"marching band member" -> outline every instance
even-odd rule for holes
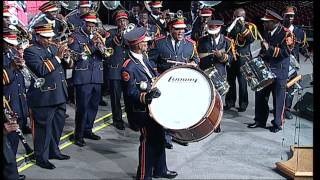
[[[34,30],[36,34],[36,40],[34,44],[25,49],[24,53],[24,57],[26,64],[34,74],[45,79],[45,83],[41,87],[37,88],[34,86],[35,80],[32,80],[27,93],[28,103],[30,110],[31,119],[33,120],[33,129],[34,151],[36,163],[40,167],[48,169],[54,169],[55,167],[48,159],[54,159],[65,160],[70,158],[69,156],[62,154],[59,148],[59,142],[63,129],[65,121],[67,93],[63,64],[63,50],[51,45],[51,40],[55,35],[52,25],[43,19],[34,26]]]
[[[114,49],[113,55],[106,60],[106,78],[109,84],[111,105],[113,117],[113,124],[117,129],[121,130],[125,130],[124,123],[122,116],[121,103],[120,101],[122,92],[121,81],[121,67],[123,63],[128,57],[128,51],[123,39],[123,35],[129,23],[128,18],[128,13],[124,10],[117,10],[113,15],[116,21],[117,25],[117,29],[111,29],[107,32],[106,41],[105,45]]]
[[[200,15],[196,17],[192,25],[192,30],[191,37],[194,41],[198,41],[200,37],[206,35],[208,27],[207,23],[211,20],[213,15],[214,9],[210,8],[204,8],[200,10]]]
[[[139,14],[142,12],[143,8],[141,4],[142,3],[136,2],[131,2],[130,7],[131,5],[131,10],[129,12],[129,22],[136,24],[138,24],[139,20]]]
[[[9,8],[8,6],[4,4],[3,7],[3,27],[8,27],[11,23],[10,19],[11,15],[10,11],[9,13]]]
[[[103,82],[103,61],[101,52],[97,48],[98,43],[103,43],[98,37],[96,29],[97,25],[97,16],[95,12],[89,12],[80,16],[84,20],[85,24],[73,34],[72,39],[68,47],[81,55],[75,63],[73,70],[72,78],[75,89],[76,106],[75,121],[75,133],[74,137],[75,144],[81,147],[86,145],[86,144],[83,138],[86,138],[95,140],[99,140],[102,138],[92,132],[93,124],[97,113],[100,100],[101,96],[101,86]]]
[[[220,20],[212,20],[208,22],[208,33],[209,35],[201,37],[199,40],[198,44],[198,50],[201,60],[200,58],[200,63],[199,65],[200,69],[204,70],[214,66],[222,77],[226,79],[227,78],[226,65],[230,63],[232,59],[232,51],[231,49],[232,43],[230,39],[221,34],[221,28],[224,24],[224,22]],[[209,53],[207,52],[212,52],[213,54],[206,56],[202,57],[201,53]],[[215,132],[219,132],[221,131],[220,124],[215,130]]]
[[[152,84],[152,79],[157,75],[151,66],[151,65],[146,54],[148,46],[147,45],[146,30],[141,27],[137,27],[123,36],[130,43],[130,49],[129,58],[124,62],[122,72],[122,79],[125,83],[124,87],[128,119],[139,128],[141,134],[140,138],[139,157],[139,163],[137,171],[136,179],[152,179],[152,177],[157,178],[173,178],[177,176],[176,172],[167,170],[164,140],[165,133],[163,127],[150,117],[147,105],[151,103],[152,99],[160,96],[160,92],[157,88],[151,89]]]
[[[150,59],[152,62],[153,67],[155,67],[159,73],[161,73],[174,66],[176,61],[178,63],[181,62],[195,66],[199,63],[199,59],[197,51],[195,42],[188,38],[184,38],[184,34],[186,26],[184,22],[184,18],[174,18],[169,24],[170,34],[166,36],[162,36],[155,39],[155,47],[150,50]],[[168,133],[166,136],[167,148],[172,149],[171,137]],[[178,142],[178,141],[174,139],[172,140],[182,145],[189,145],[186,143]]]
[[[274,12],[270,10],[266,10],[266,13],[263,18],[260,19],[264,21],[264,27],[265,31],[263,35],[264,40],[266,40],[262,42],[262,50],[261,54],[263,55],[262,59],[268,64],[271,70],[276,76],[272,84],[259,91],[255,92],[255,114],[254,123],[248,125],[249,128],[266,127],[266,123],[268,118],[269,112],[268,100],[271,92],[273,97],[274,115],[274,119],[271,123],[270,131],[275,133],[282,130],[283,121],[283,117],[285,102],[285,96],[286,86],[288,75],[289,63],[289,55],[290,55],[294,39],[291,32],[282,26],[279,22],[283,20],[281,16]]]
[[[3,38],[4,42],[4,46],[3,65],[4,66],[3,73],[3,82],[4,88],[3,86],[4,97],[9,100],[11,106],[14,112],[18,114],[17,122],[21,128],[26,128],[26,123],[28,115],[28,108],[26,96],[26,89],[24,77],[20,70],[24,63],[24,61],[21,53],[20,53],[15,49],[18,44],[17,37],[17,33],[18,33],[17,29],[13,28],[6,27],[3,31],[4,33]],[[8,134],[8,139],[12,147],[13,152],[16,154],[18,149],[19,141],[18,135],[15,133]],[[12,24],[8,26],[14,27]]]
[[[299,56],[299,52],[301,52],[301,54],[307,58],[311,58],[308,52],[308,44],[306,39],[306,35],[305,31],[294,25],[293,24],[295,13],[297,10],[296,8],[292,6],[288,6],[284,12],[283,15],[284,20],[283,23],[284,27],[285,27],[290,30],[290,32],[294,33],[296,39],[294,48],[292,51],[293,56],[294,56],[298,63],[300,62]],[[288,92],[286,98],[286,105],[285,112],[284,114],[286,119],[293,119],[293,117],[290,110],[292,106],[292,102],[294,97],[294,94],[292,94],[294,90],[293,85],[292,87],[288,89]],[[290,80],[297,76],[297,72],[296,72],[288,79]],[[293,67],[293,68],[298,69],[297,67]]]
[[[166,61],[168,60],[187,63],[194,64],[194,65],[199,63],[199,57],[196,48],[196,43],[192,40],[188,38],[184,38],[184,34],[186,25],[183,18],[174,18],[170,23],[170,34],[166,36],[161,36],[155,39],[155,47],[150,50],[152,54],[152,60],[150,55],[150,60],[155,64],[159,73],[161,73],[175,65],[174,63]]]
[[[148,19],[148,11],[145,10],[139,13],[139,19],[137,26],[140,27],[144,27],[146,29],[147,33],[148,36],[151,37],[151,40],[154,40],[155,38],[160,36],[160,31],[159,27],[153,24],[149,24]],[[152,41],[149,41],[148,43],[148,47],[150,50],[152,43]]]
[[[161,34],[165,34],[166,23],[165,19],[161,18],[162,13],[161,11],[162,5],[162,1],[152,1],[148,3],[151,9],[151,11],[149,15],[149,24],[152,24],[157,26],[160,30]]]
[[[240,71],[240,67],[247,61],[252,59],[250,52],[250,45],[253,41],[257,39],[257,27],[252,23],[244,21],[246,17],[245,10],[241,8],[239,8],[234,11],[234,15],[232,24],[228,27],[226,32],[227,36],[235,41],[235,58],[230,64],[227,68],[227,75],[228,73],[227,79],[230,86],[228,93],[226,94],[225,103],[224,109],[227,110],[231,108],[231,107],[235,107],[235,103],[237,99],[236,79],[238,79],[239,89],[239,105],[238,112],[245,112],[248,105],[248,99],[247,82],[246,80]]]
[[[7,136],[12,133],[16,133],[16,131],[19,127],[19,126],[16,121],[18,120],[16,119],[9,119],[5,120],[6,116],[1,119],[4,121],[3,124],[3,159],[4,157],[3,164],[3,175],[4,179],[9,180],[23,180],[25,179],[25,175],[19,175],[18,172],[16,158],[16,156],[12,149],[12,148]],[[5,96],[4,99],[2,100],[5,100]]]
[[[91,7],[92,6],[90,1],[80,1],[79,3],[77,12],[68,16],[66,16],[67,22],[72,26],[71,28],[73,32],[75,31],[83,25],[84,25],[84,23],[80,16],[84,14],[89,12]]]

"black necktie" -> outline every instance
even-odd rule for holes
[[[175,43],[175,51],[178,51],[179,45],[179,41],[176,40]]]

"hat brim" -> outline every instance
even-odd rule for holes
[[[53,32],[44,32],[46,33],[42,32],[44,33],[39,33],[40,36],[47,37],[54,37],[55,35],[55,33]]]
[[[52,7],[54,8],[51,8],[45,11],[46,12],[54,12],[60,10],[56,7]]]
[[[211,14],[200,14],[200,16],[205,17],[209,17],[213,15]]]
[[[4,14],[3,12],[3,17],[11,17],[12,16],[9,12],[5,12]]]
[[[155,8],[160,8],[164,6],[161,5],[155,5],[151,7]]]
[[[264,21],[278,21],[280,20],[273,19],[262,17],[261,20]]]
[[[86,22],[96,23],[99,22],[95,19],[85,19]]]
[[[80,8],[90,8],[92,6],[89,4],[85,4],[83,5],[79,5]]]
[[[184,24],[180,24],[176,25],[172,25],[173,28],[184,28],[188,27]]]
[[[288,12],[283,14],[287,15],[295,15],[295,13],[293,12]]]
[[[10,44],[15,46],[19,44],[17,40],[16,39],[14,40],[6,38],[2,38],[5,39],[3,40]]]

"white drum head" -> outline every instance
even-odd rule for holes
[[[189,128],[197,123],[206,115],[214,96],[213,91],[213,86],[210,80],[202,73],[198,70],[192,68],[186,67],[178,67],[169,70],[163,73],[157,81],[155,82],[154,86],[158,88],[161,92],[161,96],[152,100],[152,102],[149,106],[150,113],[153,118],[161,125],[166,128],[176,130]]]

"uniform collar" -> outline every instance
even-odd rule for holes
[[[270,33],[272,37],[278,28],[279,26],[279,25],[277,25]]]
[[[295,27],[291,24],[288,29],[292,32],[293,32],[294,28]]]

